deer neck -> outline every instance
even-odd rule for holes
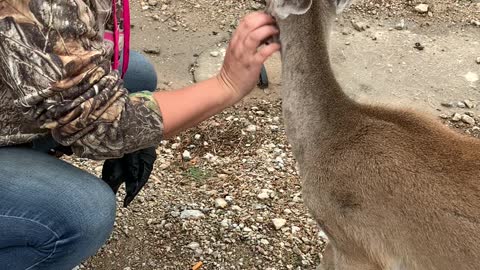
[[[353,103],[345,94],[335,78],[330,62],[328,50],[328,43],[333,12],[328,7],[319,7],[319,1],[314,1],[312,8],[305,15],[297,16],[292,16],[278,22],[280,28],[282,48],[282,89],[283,109],[287,134],[292,145],[296,157],[301,161],[307,147],[320,147],[321,142],[328,142],[329,138],[335,136],[339,121],[347,117],[346,112],[351,108]]]

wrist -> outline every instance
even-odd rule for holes
[[[235,104],[242,99],[242,96],[238,94],[238,91],[236,91],[234,86],[228,78],[222,73],[224,72],[221,72],[212,79],[214,79],[216,84],[217,84],[217,87],[213,87],[219,91],[218,95],[221,100],[220,103],[227,107],[231,106]]]

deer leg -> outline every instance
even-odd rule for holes
[[[350,255],[335,249],[335,248],[330,242],[326,247],[321,263],[317,270],[382,270],[379,266],[369,261],[368,258],[358,254],[354,254]]]
[[[328,243],[326,246],[325,251],[324,251],[321,263],[318,267],[317,270],[335,270],[334,263],[334,252],[332,244]]]

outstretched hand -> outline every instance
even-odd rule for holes
[[[280,44],[274,43],[262,46],[267,40],[279,34],[275,19],[263,12],[257,12],[246,16],[239,25],[233,36],[227,49],[223,65],[219,74],[212,78],[175,91],[159,91],[153,94],[162,114],[164,127],[164,139],[173,136],[179,132],[195,125],[236,103],[253,90],[258,81],[263,63],[274,53],[280,49]]]
[[[251,92],[257,83],[263,63],[274,53],[280,50],[280,44],[276,43],[269,44],[261,47],[265,41],[274,36],[280,34],[274,18],[267,14],[262,12],[256,12],[248,15],[241,21],[233,36],[227,49],[223,66],[218,76],[222,84],[227,90],[231,92],[234,103],[238,101]]]

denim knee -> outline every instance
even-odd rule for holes
[[[84,258],[94,255],[101,246],[106,242],[112,231],[115,219],[116,202],[114,194],[108,186],[99,183],[99,188],[94,190],[90,188],[89,197],[89,202],[83,204],[79,202],[77,209],[68,209],[74,214],[70,219],[65,222],[65,230],[63,236],[66,241],[71,241],[70,248],[77,249],[78,253],[84,251]]]
[[[128,69],[124,77],[124,85],[127,90],[132,93],[142,91],[155,91],[157,87],[157,74],[155,70],[154,66],[150,60],[145,56],[135,51],[130,51],[130,55]],[[123,63],[123,58],[120,58],[121,64],[119,68],[121,70]]]
[[[12,147],[14,148],[0,148],[0,217],[4,218],[0,226],[0,265],[9,265],[11,269],[22,269],[33,267],[32,269],[71,269],[89,257],[95,254],[101,246],[105,243],[112,231],[115,218],[116,201],[115,196],[109,186],[100,179],[65,162],[45,154],[30,149]]]

